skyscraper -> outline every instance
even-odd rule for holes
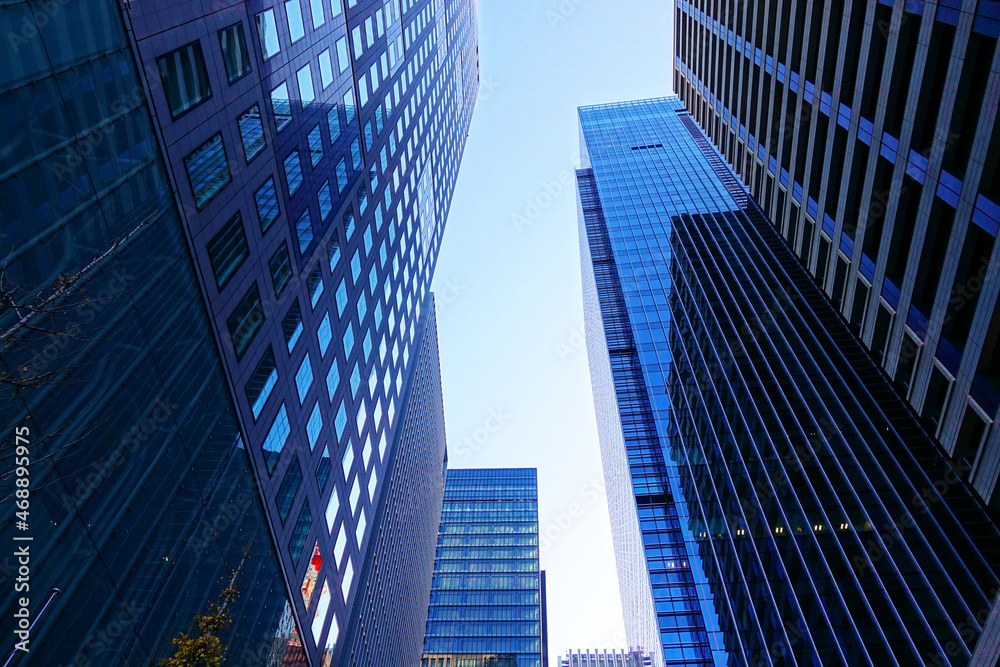
[[[676,48],[673,86],[691,113],[761,204],[765,214],[856,331],[861,340],[987,502],[1000,503],[996,485],[1000,470],[1000,430],[994,427],[1000,408],[1000,307],[1000,270],[995,241],[1000,223],[1000,123],[996,122],[1000,92],[1000,10],[995,2],[890,2],[879,0],[791,2],[678,0],[675,5]]]
[[[31,427],[33,613],[56,587],[61,589],[34,628],[32,650],[20,664],[118,664],[153,661],[172,652],[171,639],[195,629],[193,621],[234,577],[241,592],[225,642],[239,664],[400,664],[418,661],[430,582],[445,453],[433,303],[429,287],[478,86],[475,3],[467,0],[296,0],[257,4],[14,2],[0,9],[5,68],[0,84],[5,111],[0,213],[5,243],[3,423]],[[14,478],[3,474],[3,498],[15,497]],[[18,532],[12,517],[4,517],[4,538]],[[13,587],[5,587],[0,600],[13,609]]]
[[[676,97],[581,108],[580,230],[588,349],[629,644],[650,650],[654,665],[916,664],[967,665],[977,645],[1000,582],[1000,535],[994,517],[893,388]]]
[[[547,663],[544,574],[539,568],[537,475],[535,469],[452,469],[447,471],[444,499],[421,667],[544,667]]]

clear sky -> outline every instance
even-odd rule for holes
[[[549,644],[551,663],[568,648],[626,647],[584,340],[574,169],[579,166],[577,106],[671,94],[672,2],[665,0],[479,0],[481,88],[432,287],[436,294],[450,467],[537,467],[539,471],[541,559],[548,581]]]

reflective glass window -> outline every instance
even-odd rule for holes
[[[269,261],[269,268],[274,289],[276,296],[280,296],[283,291],[289,282],[292,275],[292,266],[288,249],[287,244],[284,241]]]
[[[255,283],[237,305],[228,319],[228,326],[237,359],[241,358],[263,324],[264,318],[264,313],[257,285]]]
[[[259,105],[256,104],[239,116],[238,124],[247,164],[266,147],[266,139],[260,114]]]
[[[215,135],[188,155],[184,160],[194,196],[196,207],[200,210],[224,188],[231,180],[230,172],[224,149],[221,133]]]
[[[251,70],[250,57],[247,47],[242,23],[237,23],[218,32],[223,61],[229,83],[233,83]]]
[[[238,211],[209,242],[207,248],[218,288],[222,289],[249,255],[249,251],[244,232],[241,215]]]
[[[157,59],[158,66],[164,92],[172,118],[176,118],[197,105],[211,97],[211,88],[199,40],[195,41]]]
[[[263,12],[256,14],[255,18],[258,30],[258,34],[263,58],[266,60],[272,57],[280,51],[277,26],[273,9],[268,9]]]

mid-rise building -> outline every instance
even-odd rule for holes
[[[577,175],[587,341],[628,641],[652,653],[652,665],[982,665],[997,650],[996,635],[983,634],[1000,584],[1000,536],[995,517],[906,404],[677,98],[662,98],[580,108],[581,167]]]
[[[240,591],[224,641],[233,664],[382,665],[418,662],[431,580],[446,457],[431,279],[478,87],[476,5],[469,0],[290,0],[141,3],[71,0],[54,4],[30,0],[0,7],[4,66],[0,81],[4,151],[0,160],[0,231],[3,244],[2,422],[31,430],[32,612],[60,588],[33,629],[31,650],[17,665],[148,664],[172,654],[178,634],[197,632],[194,621],[232,580]],[[14,498],[14,478],[0,478],[0,497]],[[22,534],[11,516],[4,516],[2,537]],[[4,586],[0,598],[4,609],[14,606],[14,586]]]
[[[605,649],[598,651],[584,650],[568,651],[565,657],[559,657],[559,667],[647,667],[652,664],[651,658],[639,651],[628,651],[624,649],[613,650]]]
[[[1000,504],[1000,429],[994,427],[1000,413],[1000,306],[1000,274],[996,238],[1000,224],[1000,51],[1000,6],[991,1],[911,2],[879,0],[835,0],[804,2],[678,0],[675,4],[674,88],[698,123],[736,171],[790,247],[947,452],[987,503]]]
[[[539,567],[537,472],[533,469],[452,469],[447,471],[443,506],[421,667],[546,667],[547,660],[544,574]]]

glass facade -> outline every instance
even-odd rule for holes
[[[453,469],[447,471],[439,534],[421,667],[543,667],[546,648],[544,644],[544,587],[539,567],[537,478],[535,469]]]
[[[629,499],[609,490],[629,480],[614,447],[633,453],[636,407],[646,404],[654,429],[642,433],[659,441],[670,494],[657,528],[673,536],[671,559],[685,558],[697,601],[715,665],[832,664],[969,664],[998,588],[1000,534],[992,514],[898,394],[676,97],[582,108],[580,112],[583,168],[578,174],[588,339],[610,503]],[[647,466],[645,459],[631,458],[636,526],[613,526],[620,571],[645,558],[653,600],[659,600],[657,571],[665,557],[653,549],[636,466]],[[654,622],[663,638],[663,657],[653,654],[654,664],[680,659],[674,648],[678,636],[657,602],[656,613],[627,625],[631,645]],[[625,600],[643,599],[632,589],[643,581],[619,576]],[[636,559],[634,534],[641,531],[646,550]],[[700,650],[703,638],[693,632],[680,638]]]
[[[240,550],[260,541],[258,571],[244,563],[240,575],[264,588],[232,628],[234,664],[254,664],[260,645],[294,647],[296,660],[320,666],[419,662],[428,591],[420,598],[419,574],[430,580],[436,529],[422,532],[423,545],[406,543],[394,522],[413,519],[394,509],[405,503],[426,509],[436,526],[441,489],[406,475],[443,465],[440,402],[412,398],[413,391],[434,396],[436,375],[420,364],[437,363],[430,284],[479,85],[475,4],[469,0],[301,1],[237,4],[69,2],[8,2],[0,10],[4,35],[0,98],[8,111],[0,169],[2,239],[13,242],[6,275],[23,289],[24,307],[2,311],[4,330],[14,325],[22,338],[2,355],[5,425],[36,417],[49,457],[32,469],[49,512],[37,537],[39,566],[62,592],[47,612],[29,660],[42,664],[147,664],[172,653],[171,641],[206,606],[221,575],[240,566]],[[59,296],[56,341],[17,319],[67,279],[83,285]],[[108,598],[128,612],[128,627],[92,656],[93,635],[117,616]],[[406,632],[373,632],[389,616],[378,591],[409,586],[393,610]],[[220,526],[205,561],[181,548],[205,524]],[[106,464],[118,441],[137,428],[142,453],[124,456],[128,466]]]
[[[759,203],[762,210],[936,438],[987,502],[999,507],[1000,447],[1000,350],[996,344],[1000,323],[1000,268],[996,240],[1000,222],[1000,48],[1000,5],[994,2],[913,2],[818,0],[809,4],[766,0],[676,0],[674,90]]]
[[[4,35],[0,73],[0,145],[0,236],[4,250],[3,293],[14,301],[0,304],[0,423],[4,427],[1,540],[30,536],[30,590],[15,591],[16,565],[0,567],[0,608],[13,611],[18,597],[28,596],[34,620],[29,653],[16,656],[12,665],[148,665],[173,652],[171,643],[232,581],[241,594],[222,637],[231,664],[279,666],[305,659],[289,606],[281,570],[199,284],[197,268],[187,251],[183,225],[118,3],[99,0],[60,3],[9,2],[0,7],[0,30]],[[14,524],[13,428],[29,428],[30,500],[26,530]],[[238,240],[213,244],[222,282],[243,251]],[[4,660],[16,641],[13,616],[0,618]],[[55,588],[61,590],[42,614],[38,613]]]

